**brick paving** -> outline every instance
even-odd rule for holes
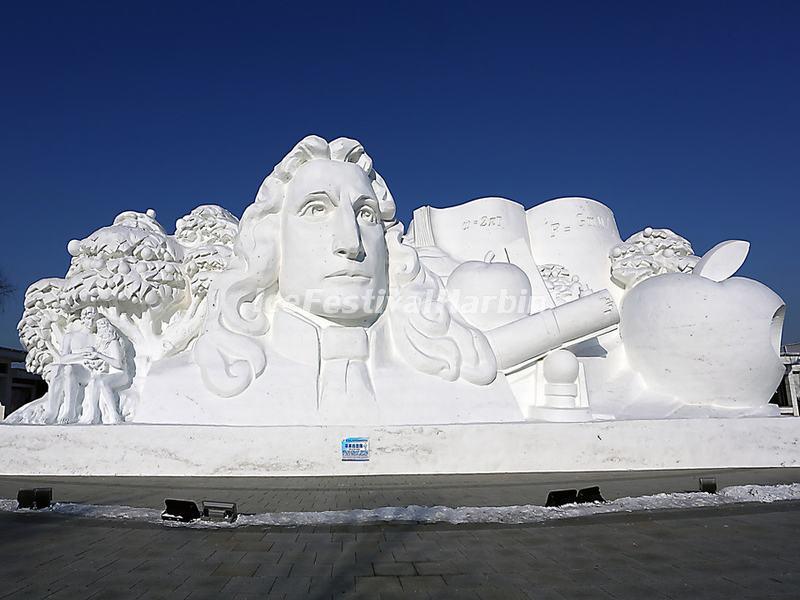
[[[0,599],[150,599],[349,598],[566,599],[799,598],[800,594],[800,502],[792,502],[689,510],[607,515],[532,525],[386,525],[283,528],[189,529],[139,523],[77,518],[49,513],[0,513]]]

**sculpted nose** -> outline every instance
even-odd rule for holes
[[[363,260],[364,256],[364,250],[358,225],[354,212],[342,206],[338,212],[333,239],[333,253],[352,260]]]

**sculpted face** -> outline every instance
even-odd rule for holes
[[[96,324],[97,333],[102,337],[109,338],[113,335],[113,331],[111,323],[107,319],[100,317],[102,318],[97,319]]]
[[[279,277],[279,289],[283,298],[314,314],[343,324],[364,325],[371,323],[383,310],[387,285],[387,249],[377,200],[367,175],[357,165],[336,161],[316,159],[300,167],[287,187],[281,219],[281,265]]]
[[[95,322],[98,316],[97,308],[91,307],[86,307],[81,311],[80,316],[80,320],[84,327],[90,330],[94,329]]]

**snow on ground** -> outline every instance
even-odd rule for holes
[[[637,497],[626,497],[602,503],[574,504],[557,507],[530,505],[491,507],[411,506],[312,512],[284,512],[249,514],[241,514],[234,524],[198,521],[188,524],[161,521],[161,510],[154,509],[69,503],[55,503],[48,511],[58,514],[97,519],[138,521],[184,527],[205,528],[276,525],[281,526],[363,524],[395,522],[443,523],[459,524],[468,523],[494,523],[515,524],[538,523],[554,520],[613,513],[725,506],[733,504],[800,500],[800,483],[767,486],[755,485],[733,486],[721,489],[717,494],[697,493],[666,493]],[[24,513],[33,511],[17,508],[16,499],[0,499],[0,511]]]

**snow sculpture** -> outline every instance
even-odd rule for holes
[[[94,343],[95,322],[97,318],[97,310],[93,307],[83,308],[79,319],[72,324],[63,337],[59,355],[51,361],[54,372],[52,380],[52,388],[49,393],[48,404],[44,417],[47,422],[69,423],[77,421],[80,407],[83,402],[84,390],[94,372],[100,370],[104,362],[95,355]]]
[[[539,267],[540,274],[544,280],[548,291],[556,304],[558,305],[575,300],[591,292],[587,285],[581,282],[578,276],[573,274],[562,265],[547,264]]]
[[[29,353],[25,362],[29,371],[41,374],[50,385],[45,401],[28,406],[7,418],[8,422],[114,422],[130,420],[142,385],[151,364],[159,359],[182,351],[197,335],[205,316],[207,290],[216,273],[224,269],[231,255],[238,222],[228,211],[215,206],[200,206],[178,221],[175,236],[167,236],[152,210],[142,213],[130,211],[120,214],[109,227],[102,228],[82,240],[72,240],[67,247],[73,258],[65,279],[46,279],[32,284],[26,292],[25,307],[19,326],[20,338]],[[74,343],[84,350],[96,349],[89,340],[98,314],[104,317],[99,319],[101,335],[116,336],[125,358],[104,361],[108,372],[93,379],[98,394],[84,400],[91,390],[84,390],[91,378],[82,355],[67,369],[62,368],[63,356],[70,354]],[[69,337],[68,330],[81,330],[81,321],[84,332]]]
[[[63,283],[62,279],[51,278],[41,280],[31,285],[26,292],[23,316],[18,326],[21,342],[28,351],[26,358],[26,370],[40,375],[49,383],[53,359],[58,355],[65,327],[69,318],[68,314],[61,304],[60,300]]]
[[[638,283],[652,276],[671,272],[690,273],[700,258],[694,255],[690,242],[668,229],[655,229],[648,227],[632,236],[624,242],[613,247],[610,254],[612,259],[612,279],[623,288],[631,288]],[[729,274],[733,274],[738,266]]]
[[[757,282],[731,277],[747,256],[746,242],[725,242],[702,257],[695,256],[689,242],[667,229],[648,228],[622,242],[610,209],[587,198],[561,198],[527,209],[508,198],[484,198],[446,209],[418,208],[406,235],[388,188],[358,141],[310,136],[300,141],[266,178],[240,221],[219,206],[202,205],[177,221],[174,235],[167,234],[153,211],[121,213],[112,224],[67,245],[72,262],[64,279],[46,279],[29,286],[19,330],[30,370],[42,374],[51,386],[46,396],[9,416],[11,423],[156,423],[254,425],[372,425],[585,420],[772,414],[767,402],[780,377],[778,352],[784,305],[779,297]]]
[[[95,306],[88,306],[81,310],[79,318],[69,324],[61,337],[58,352],[48,357],[51,384],[46,403],[39,404],[32,413],[31,418],[50,423],[118,423],[123,420],[120,402],[120,393],[132,384],[134,370],[132,348],[128,340],[123,337],[106,317],[100,316]]]
[[[570,401],[553,399],[543,386],[552,385],[539,360],[530,361],[529,383],[523,373],[498,360],[514,383],[515,390],[535,388],[534,399],[524,410],[528,418],[548,420],[576,420],[716,416],[720,417],[778,415],[777,407],[768,403],[782,376],[779,352],[785,304],[775,293],[756,281],[732,277],[746,258],[748,243],[734,240],[720,243],[701,257],[695,256],[689,241],[668,229],[646,228],[622,242],[611,210],[589,198],[567,197],[549,201],[526,210],[514,201],[496,198],[481,198],[459,206],[442,209],[423,207],[415,211],[407,242],[417,247],[421,261],[445,277],[462,267],[451,267],[486,249],[523,269],[531,281],[533,316],[548,314],[542,307],[563,305],[571,310],[592,297],[590,290],[607,290],[621,308],[621,325],[614,331],[602,331],[558,352],[560,365],[567,365],[566,350],[574,352],[578,362],[578,393],[570,411],[564,410]],[[527,330],[528,318],[516,322],[513,335],[544,339],[542,331]],[[558,331],[582,318],[575,312],[550,328]]]

